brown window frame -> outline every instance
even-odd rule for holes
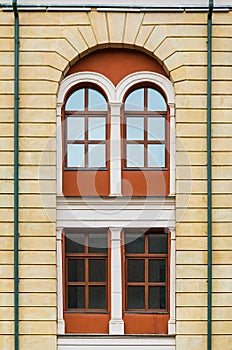
[[[170,316],[170,242],[170,232],[163,229],[150,229],[146,231],[144,229],[145,243],[145,254],[126,253],[125,244],[125,233],[132,233],[139,231],[136,229],[129,229],[122,232],[122,261],[123,267],[122,271],[123,277],[123,317],[125,325],[125,334],[168,334],[168,323]],[[156,258],[160,260],[166,260],[166,282],[151,282],[147,283],[147,290],[149,285],[163,286],[165,283],[166,289],[166,309],[128,309],[127,306],[127,262],[128,258],[136,259],[145,258],[146,255],[147,262],[151,258]],[[167,234],[167,254],[153,254],[148,253],[148,238],[149,234],[156,234],[158,233]],[[129,285],[141,285],[145,283],[138,282],[129,282]],[[148,275],[148,262],[144,265]],[[148,304],[147,300],[146,304]]]
[[[168,133],[169,131],[167,126],[168,106],[166,111],[148,111],[148,88],[151,88],[159,92],[164,97],[162,93],[154,86],[146,85],[144,86],[136,86],[131,89],[126,95],[125,99],[133,92],[141,88],[145,89],[144,90],[144,110],[138,111],[128,111],[123,108],[123,138],[124,142],[123,153],[124,154],[123,161],[123,170],[129,171],[144,170],[152,171],[156,170],[160,171],[167,170],[168,166],[168,159],[167,155],[168,151],[167,149],[168,145]],[[165,140],[148,140],[148,118],[153,116],[161,117],[165,117]],[[140,144],[144,145],[144,167],[127,167],[127,155],[126,146],[129,144]],[[144,119],[144,136],[143,140],[127,140],[126,136],[127,128],[127,117],[139,117]],[[165,166],[161,167],[149,167],[148,164],[148,155],[147,157],[148,149],[148,145],[152,144],[165,144]]]
[[[109,126],[108,128],[109,120],[109,112],[108,103],[106,98],[104,94],[99,89],[94,86],[90,85],[83,85],[78,86],[69,93],[68,97],[70,97],[72,93],[81,89],[84,89],[84,110],[82,111],[70,110],[66,111],[65,107],[66,103],[65,102],[64,109],[64,151],[65,149],[64,156],[64,170],[92,171],[100,170],[107,171],[109,167],[109,152],[108,148],[109,140]],[[104,144],[106,147],[105,151],[106,161],[106,167],[88,167],[88,144]],[[84,140],[68,140],[67,135],[67,121],[69,117],[84,117]],[[105,140],[88,140],[88,120],[92,117],[101,117],[105,118]],[[84,146],[85,166],[81,167],[68,166],[67,160],[68,154],[68,144],[83,144]],[[107,107],[107,111],[88,111],[88,98],[89,94],[88,93],[89,89],[92,89],[100,93],[105,99]]]
[[[102,334],[108,333],[108,325],[110,317],[110,305],[111,301],[110,296],[110,263],[111,259],[110,242],[110,238],[108,230],[95,229],[93,230],[89,229],[88,232],[84,229],[80,230],[74,230],[66,229],[63,233],[63,289],[64,293],[63,297],[64,303],[64,317],[66,329],[66,333],[97,333]],[[88,281],[88,264],[85,263],[85,281],[75,282],[68,282],[68,260],[72,260],[74,259],[85,259],[85,261],[93,259],[102,259],[106,260],[106,282],[92,282]],[[88,289],[89,286],[106,286],[106,308],[102,309],[98,308],[87,308],[89,290]],[[85,234],[85,245],[84,252],[76,253],[67,253],[65,246],[65,234],[73,232]],[[80,285],[85,286],[85,308],[68,308],[68,287],[73,285]],[[88,233],[107,233],[107,253],[95,253],[88,252]]]

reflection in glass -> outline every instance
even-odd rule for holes
[[[149,253],[160,254],[167,254],[168,250],[168,244],[167,235],[166,233],[162,233],[160,234],[149,234]]]
[[[127,147],[127,167],[144,167],[144,145],[142,144],[128,144]]]
[[[130,309],[144,309],[145,307],[145,300],[144,296],[145,294],[144,287],[142,286],[128,286],[128,303],[127,308]]]
[[[126,139],[129,140],[143,140],[144,138],[144,118],[142,117],[127,117],[126,120]]]
[[[105,118],[103,117],[90,117],[88,120],[88,139],[91,140],[105,140],[106,138],[106,127]]]
[[[163,117],[149,117],[148,120],[148,140],[165,140],[165,118]]]
[[[67,120],[67,139],[70,140],[84,140],[84,117],[68,117]]]
[[[89,308],[94,309],[106,309],[106,286],[89,286]]]
[[[125,107],[124,107],[126,111],[143,111],[144,109],[144,90],[145,89],[141,88],[134,91],[129,94],[125,101]]]
[[[88,162],[89,167],[106,167],[106,145],[104,144],[89,144],[88,149]]]
[[[149,266],[148,270],[149,274],[149,282],[165,282],[166,280],[166,262],[165,260],[151,259],[153,260],[149,260]]]
[[[93,233],[94,234],[89,234],[88,247],[88,252],[91,253],[107,253],[108,249],[108,239],[107,234],[103,234]]]
[[[68,259],[68,281],[71,282],[80,282],[85,280],[85,267],[84,260],[82,259]]]
[[[67,166],[70,167],[84,167],[84,145],[82,144],[68,144],[67,155]]]
[[[93,89],[89,89],[88,92],[88,110],[91,111],[107,111],[107,103],[103,95],[99,92]]]
[[[139,235],[127,234],[125,236],[125,249],[127,254],[131,254],[135,253],[140,254],[144,253],[145,246],[145,242],[144,235],[138,236]]]
[[[89,262],[89,281],[92,282],[106,282],[106,259],[90,259]]]
[[[84,286],[69,286],[68,289],[68,308],[84,308],[85,306],[85,290]]]
[[[73,233],[69,234],[66,234],[65,237],[65,247],[66,253],[83,253],[85,250],[85,235],[83,234],[78,234]]]
[[[163,144],[149,144],[148,147],[148,167],[165,167],[165,145]]]
[[[65,108],[66,111],[71,110],[80,111],[84,111],[84,89],[79,89],[71,94],[66,103]]]
[[[145,267],[145,263],[144,259],[128,259],[127,264],[128,262],[127,278],[128,282],[144,282],[145,276],[144,277]]]
[[[150,88],[148,88],[148,111],[165,111],[167,110],[167,106],[164,98],[161,94],[161,93],[154,89]]]
[[[160,287],[156,286],[150,286],[149,289],[149,298],[148,303],[149,308],[154,309],[166,309],[166,288],[163,286]]]

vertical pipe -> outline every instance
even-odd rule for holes
[[[208,250],[208,293],[207,297],[208,301],[207,316],[207,350],[212,350],[212,175],[211,144],[211,130],[212,90],[212,20],[213,4],[213,0],[209,0],[209,6],[207,28],[207,206],[208,238],[207,246]]]
[[[18,350],[19,346],[19,308],[18,285],[19,280],[18,275],[18,225],[18,163],[18,135],[19,95],[19,19],[17,7],[17,0],[13,0],[14,20],[14,350]]]

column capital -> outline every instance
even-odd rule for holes
[[[63,227],[56,227],[56,232],[57,240],[61,240],[62,238]]]
[[[175,240],[176,238],[176,228],[174,227],[169,227],[169,229],[171,233],[171,240]]]
[[[114,117],[120,117],[120,111],[122,104],[121,102],[109,102],[109,104],[111,111],[111,118]]]

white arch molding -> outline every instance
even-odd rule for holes
[[[110,144],[114,147],[110,147],[110,162],[111,166],[110,171],[110,196],[121,196],[121,161],[120,138],[120,112],[123,99],[129,88],[138,83],[148,82],[159,86],[165,94],[167,98],[167,102],[170,112],[170,190],[169,195],[171,196],[175,195],[175,112],[174,103],[175,97],[173,85],[170,80],[163,75],[155,72],[143,71],[130,74],[121,80],[115,88],[114,84],[106,77],[99,73],[85,71],[87,72],[78,72],[68,76],[61,83],[58,94],[57,103],[57,194],[62,196],[62,139],[61,116],[61,111],[65,96],[72,87],[81,83],[93,83],[101,88],[107,97],[111,112],[111,137]]]

